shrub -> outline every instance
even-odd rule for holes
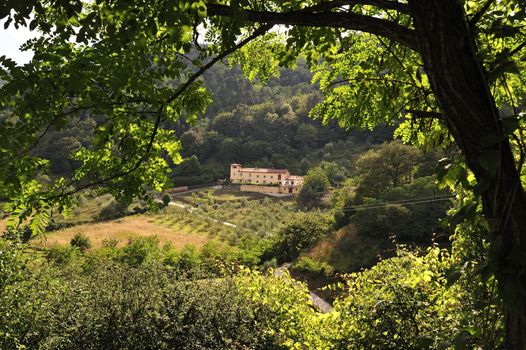
[[[413,219],[411,213],[405,206],[398,204],[391,204],[383,207],[360,210],[350,218],[350,221],[356,225],[360,234],[367,236],[379,238],[388,238],[393,235],[399,237],[403,237],[408,235],[407,231],[414,227],[412,226]]]
[[[331,197],[331,203],[335,224],[336,229],[346,226],[350,223],[350,218],[354,212],[350,209],[355,199],[354,187],[349,179],[342,187],[335,191],[333,193]]]
[[[447,274],[453,261],[447,251],[434,247],[428,250],[426,254],[411,252],[403,248],[399,249],[396,257],[384,260],[368,270],[348,276],[345,293],[334,304],[335,310],[340,313],[343,326],[341,338],[336,347],[344,349],[400,349],[404,350],[423,349],[441,349],[459,333],[466,316],[463,312],[465,295],[458,286],[448,286]],[[477,348],[476,346],[464,346],[468,349]]]
[[[47,284],[45,296],[33,290],[36,295],[23,295],[26,302],[17,304],[28,305],[27,310],[11,309],[17,313],[9,319],[11,323],[14,316],[19,318],[16,324],[4,330],[21,341],[17,344],[0,337],[0,346],[4,349],[24,348],[45,350],[104,349],[139,349],[143,350],[164,349],[196,350],[203,349],[285,349],[278,344],[278,336],[260,331],[259,321],[271,322],[271,315],[243,298],[229,279],[210,281],[181,280],[158,264],[136,267],[108,262],[95,269],[82,273],[59,273],[51,284]],[[35,314],[28,312],[39,297]]]
[[[165,208],[166,207],[167,207],[171,201],[171,196],[168,194],[164,194],[162,197],[162,202]]]
[[[325,192],[328,188],[330,184],[326,174],[321,168],[317,167],[310,170],[305,177],[303,184],[296,198],[297,205],[303,208],[311,209],[321,205],[321,199]]]
[[[116,248],[119,242],[119,240],[115,239],[111,239],[110,238],[102,240],[101,245],[102,247],[107,248]]]
[[[272,257],[276,257],[280,262],[285,261],[291,261],[297,258],[302,251],[310,247],[324,236],[331,232],[331,227],[333,222],[330,216],[314,211],[316,212],[296,213],[278,230],[275,242],[270,253]]]
[[[103,207],[99,213],[96,218],[98,220],[109,220],[121,217],[125,215],[126,215],[127,206],[129,206],[125,203],[119,203],[112,199]]]
[[[138,266],[142,264],[150,258],[156,256],[158,256],[160,251],[159,246],[159,239],[155,236],[150,236],[148,237],[143,237],[135,238],[129,241],[128,245],[122,249],[122,260],[132,266]]]
[[[272,269],[276,269],[278,265],[277,266],[277,262],[276,258],[272,258],[271,260],[268,260],[263,263],[262,268],[264,270]]]
[[[70,262],[76,254],[77,250],[71,247],[63,246],[56,246],[49,248],[46,252],[46,259],[51,262],[55,263],[57,265],[64,265]]]
[[[186,350],[209,349],[273,349],[398,349],[403,350],[460,348],[473,349],[501,349],[503,338],[502,307],[496,293],[493,277],[484,282],[475,266],[457,265],[459,256],[451,256],[447,251],[432,247],[424,253],[399,249],[396,257],[384,260],[370,269],[346,276],[340,296],[334,303],[334,312],[323,314],[314,308],[306,285],[291,278],[287,270],[265,274],[240,268],[236,277],[214,278],[184,274],[153,259],[151,263],[134,266],[104,255],[96,256],[91,269],[75,262],[58,268],[42,263],[28,263],[26,254],[14,244],[0,240],[0,349],[72,350],[77,349],[177,349]],[[450,270],[462,266],[473,271],[466,276],[463,270],[458,280],[449,278]],[[316,270],[316,264],[301,258],[296,265]],[[186,248],[184,260],[196,255],[195,249]],[[89,253],[75,256],[82,262],[89,261]],[[78,250],[67,247],[60,248],[75,255]],[[166,255],[173,251],[168,245],[160,253]],[[209,252],[216,255],[216,250],[211,246]]]
[[[195,247],[191,245],[185,245],[181,251],[179,257],[178,266],[181,270],[185,271],[189,271],[198,267],[201,261],[199,253]]]
[[[78,249],[82,252],[84,252],[90,248],[91,246],[91,242],[89,238],[85,234],[81,233],[78,233],[71,239],[70,244],[71,246]]]
[[[35,316],[35,310],[39,309],[39,297],[46,285],[39,285],[28,272],[26,258],[18,242],[14,240],[7,240],[4,235],[0,240],[0,345],[0,349],[23,349],[23,341],[29,338],[27,331],[33,327]]]
[[[332,267],[325,262],[316,261],[306,256],[301,256],[292,266],[292,270],[300,272],[304,272],[315,275],[320,276],[330,277],[334,271]]]

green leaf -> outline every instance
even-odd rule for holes
[[[38,23],[39,22],[35,19],[31,21],[29,25],[30,32],[31,31],[32,31],[37,27]]]

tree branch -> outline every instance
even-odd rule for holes
[[[487,76],[490,82],[493,82],[497,80],[497,78],[501,76],[503,72],[502,70],[504,69],[506,65],[515,63],[511,59],[511,57],[523,49],[526,45],[526,40],[511,50],[510,52],[504,55],[499,59],[494,61],[490,66]]]
[[[251,22],[271,24],[294,25],[312,27],[322,27],[341,28],[365,32],[382,36],[398,42],[414,51],[418,51],[418,45],[414,30],[391,21],[379,18],[352,13],[332,12],[327,11],[321,12],[307,12],[303,10],[287,12],[277,12],[245,10],[234,9],[225,5],[211,4],[207,4],[208,15],[213,16],[224,16],[234,18],[239,18]],[[363,0],[368,2],[373,0]]]
[[[473,16],[469,21],[469,27],[472,28],[477,24],[486,12],[490,6],[494,1],[495,0],[487,0],[486,2],[480,10],[476,13]]]
[[[370,5],[385,10],[393,10],[397,11],[401,13],[409,14],[409,9],[407,4],[400,3],[396,1],[382,0],[337,0],[330,2],[323,2],[319,4],[300,10],[301,11],[309,12],[324,11],[328,11],[338,7],[347,6],[351,7],[357,5]]]
[[[512,49],[508,55],[508,57],[510,57],[512,56],[521,50],[522,48],[526,47],[526,41],[523,42],[513,49]]]
[[[411,86],[422,91],[427,92],[428,90],[424,87],[410,81],[405,81],[396,79],[377,77],[365,77],[363,78],[356,78],[342,79],[334,81],[327,85],[327,87],[332,87],[332,86],[344,83],[354,82],[371,81],[389,83],[395,83],[407,85]]]

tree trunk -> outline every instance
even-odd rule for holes
[[[483,210],[490,223],[493,233],[491,240],[494,269],[505,304],[506,330],[506,344],[508,349],[526,350],[526,274],[524,262],[519,259],[526,255],[526,202],[524,193],[508,139],[504,133],[497,109],[482,67],[476,56],[475,44],[470,32],[463,7],[458,0],[408,0],[418,38],[419,46],[425,68],[449,129],[462,152],[469,167],[474,173],[480,186],[486,188],[482,195]]]

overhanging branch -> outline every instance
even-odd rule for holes
[[[214,4],[207,4],[207,11],[209,16],[223,16],[241,19],[251,22],[270,24],[293,25],[298,26],[339,28],[365,32],[388,38],[408,47],[414,51],[418,51],[418,46],[415,31],[392,21],[374,17],[352,13],[324,11],[320,12],[309,12],[304,9],[296,11],[283,12],[258,11],[237,9],[224,5]]]
[[[325,2],[303,9],[300,11],[310,12],[323,11],[327,11],[336,8],[346,6],[365,5],[369,5],[385,10],[394,10],[401,13],[409,14],[409,9],[407,4],[400,3],[396,1],[382,0],[334,0],[336,1]]]

